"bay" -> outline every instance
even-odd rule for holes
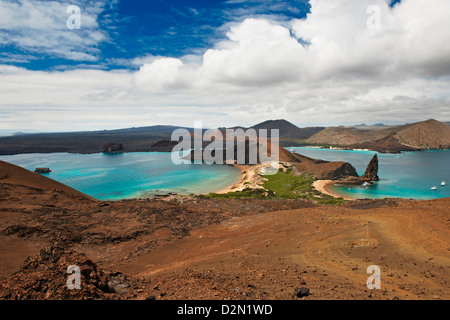
[[[339,186],[335,185],[331,187],[332,190],[342,195],[350,198],[359,199],[365,198],[374,199],[393,197],[419,199],[432,199],[450,197],[450,185],[445,186],[441,186],[442,181],[450,182],[450,150],[441,150],[431,151],[424,151],[406,152],[399,154],[390,154],[378,153],[380,181],[370,186]],[[299,148],[286,148],[309,157],[331,161],[346,161],[353,165],[356,169],[359,175],[363,175],[368,164],[375,153],[374,151],[322,149],[307,147]],[[437,190],[430,190],[436,185]]]
[[[171,153],[143,152],[135,153],[107,154],[100,153],[96,154],[76,154],[62,153],[40,154],[24,154],[4,156],[0,156],[1,160],[17,165],[34,172],[37,167],[49,167],[53,172],[44,175],[100,200],[117,200],[135,198],[143,198],[158,194],[172,193],[181,194],[195,194],[215,192],[228,187],[239,181],[241,174],[238,169],[227,165],[184,164],[176,165],[171,161]]]

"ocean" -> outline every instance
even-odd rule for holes
[[[38,167],[49,167],[53,172],[44,175],[100,200],[117,200],[135,198],[143,198],[162,193],[193,194],[215,192],[230,186],[239,181],[240,173],[238,169],[224,165],[204,165],[187,164],[178,166],[172,163],[170,153],[149,153],[140,152],[136,153],[110,154],[76,154],[62,153],[40,154],[25,154],[6,156],[0,156],[0,160],[6,161],[20,166],[32,171]],[[429,151],[407,152],[400,154],[378,154],[380,181],[370,186],[332,186],[334,191],[347,197],[359,199],[364,198],[373,199],[391,197],[427,199],[450,197],[450,150],[443,151]],[[375,152],[371,151],[316,149],[318,148],[286,148],[310,157],[332,161],[345,161],[351,163],[360,175],[364,174],[367,165]],[[449,185],[441,187],[441,181],[446,181]],[[438,190],[430,190],[435,185]]]
[[[96,154],[78,154],[62,153],[40,154],[24,154],[4,156],[0,156],[1,160],[20,166],[31,171],[38,167],[49,167],[53,172],[44,175],[100,200],[117,200],[135,198],[143,198],[157,194],[162,194],[171,192],[179,194],[194,194],[214,192],[229,187],[240,180],[241,172],[235,167],[224,165],[203,165],[187,164],[177,165],[173,164],[170,153],[143,152],[135,153],[109,154],[100,153]]]
[[[366,198],[377,199],[391,197],[422,199],[430,199],[450,197],[450,150],[444,150],[442,151],[426,151],[406,152],[399,154],[388,154],[378,153],[380,181],[370,186],[331,186],[332,190],[349,198],[360,199]],[[319,149],[315,148],[302,147],[300,148],[286,148],[293,151],[309,157],[331,161],[346,161],[353,165],[356,169],[359,175],[363,175],[368,164],[373,156],[377,152],[371,151]],[[446,182],[448,186],[441,186],[442,181]],[[430,190],[436,185],[437,190]]]

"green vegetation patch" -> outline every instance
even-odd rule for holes
[[[331,196],[322,194],[313,187],[313,184],[316,179],[306,175],[295,175],[290,168],[286,171],[280,170],[274,175],[264,175],[263,178],[267,180],[262,183],[263,189],[257,189],[247,188],[241,191],[233,192],[222,194],[211,193],[207,195],[199,196],[201,197],[219,199],[246,199],[250,198],[263,199],[308,199],[317,201],[320,204],[339,204],[347,202],[342,198],[335,198]]]

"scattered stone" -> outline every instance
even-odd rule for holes
[[[305,297],[309,295],[310,291],[309,288],[303,287],[299,287],[301,288],[295,288],[294,292],[295,296],[297,296],[299,298]]]
[[[109,278],[107,283],[108,289],[109,291],[113,293],[117,293],[121,294],[128,293],[130,285],[127,283],[125,275],[119,272],[109,274]]]

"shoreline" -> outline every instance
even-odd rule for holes
[[[329,187],[335,184],[340,183],[340,181],[332,180],[317,180],[313,183],[313,187],[318,191],[324,194],[329,195],[336,198],[343,198],[344,200],[353,201],[354,201],[358,199],[349,198],[345,196],[332,191],[331,191]]]
[[[9,152],[1,153],[0,156],[28,155],[37,154],[58,154],[62,153],[79,155],[102,154],[108,154],[112,155],[116,154],[139,153],[173,153],[172,149],[168,150],[161,150],[163,147],[152,150],[147,149],[125,150],[121,152],[113,153],[107,153],[100,151],[66,151],[68,150],[55,151],[46,149],[29,152],[25,151],[19,152]],[[422,149],[418,148],[414,150],[402,150],[394,151],[387,149],[386,150],[380,149],[375,150],[366,148],[329,147],[324,146],[304,145],[300,146],[281,147],[287,150],[294,148],[309,148],[321,150],[353,151],[361,151],[376,152],[384,154],[400,154],[406,152],[436,151],[450,151],[450,148],[438,149],[428,149],[424,148]],[[7,137],[0,137],[1,138],[9,138]]]
[[[261,164],[255,165],[246,165],[230,164],[241,171],[241,177],[239,181],[231,186],[220,190],[213,193],[220,194],[225,194],[231,192],[235,192],[244,190],[246,188],[254,188],[252,189],[260,188],[260,183],[263,178],[259,174],[260,169],[265,166]],[[354,201],[358,199],[350,198],[335,192],[331,191],[329,187],[334,184],[341,183],[341,181],[333,180],[316,180],[312,186],[318,191],[324,194],[331,196],[335,198],[342,198],[348,201]]]
[[[235,192],[244,190],[246,188],[254,188],[252,189],[260,188],[260,183],[263,178],[259,174],[260,169],[265,166],[261,164],[255,165],[250,165],[228,164],[240,170],[241,174],[240,180],[236,183],[228,187],[215,192],[213,193],[220,194],[225,194],[231,192]],[[331,196],[335,198],[342,198],[348,201],[354,201],[358,199],[350,198],[330,190],[330,186],[334,184],[341,183],[341,181],[335,180],[316,180],[312,185],[316,190],[324,194]]]
[[[258,173],[260,168],[265,166],[261,164],[253,165],[249,165],[229,164],[241,171],[241,175],[240,180],[236,183],[228,187],[215,192],[213,193],[220,194],[225,194],[230,192],[234,192],[241,191],[248,187],[253,188],[259,188],[259,183],[261,179]]]

